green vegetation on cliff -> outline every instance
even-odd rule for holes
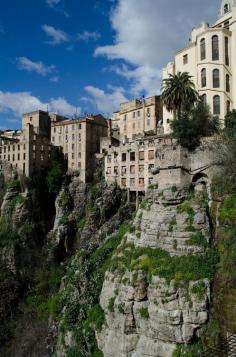
[[[102,288],[105,273],[108,269],[111,263],[112,256],[121,242],[122,237],[129,229],[129,224],[122,224],[118,232],[110,238],[98,248],[92,244],[88,247],[75,255],[72,259],[64,279],[65,285],[65,290],[61,293],[60,306],[62,315],[61,316],[60,330],[62,334],[68,331],[72,331],[74,338],[74,345],[67,348],[67,356],[83,357],[88,355],[92,357],[101,357],[103,353],[98,350],[95,335],[95,330],[100,331],[105,320],[104,312],[99,304],[99,299]]]

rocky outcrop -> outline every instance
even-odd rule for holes
[[[160,253],[155,262],[156,266],[161,266],[161,252],[169,255],[178,259],[187,255],[200,255],[204,253],[209,243],[210,237],[210,224],[204,198],[205,198],[205,191],[190,194],[185,190],[173,188],[164,191],[154,190],[150,191],[138,210],[130,232],[126,236],[113,259],[118,260],[117,266],[106,273],[100,298],[100,303],[105,313],[106,321],[101,331],[97,333],[98,346],[103,351],[104,357],[140,357],[144,356],[155,357],[171,357],[177,344],[188,344],[197,336],[201,334],[202,328],[206,325],[209,316],[208,309],[210,298],[210,282],[208,278],[184,281],[179,280],[177,273],[175,279],[168,280],[159,276],[152,267],[154,260],[149,259],[152,249]],[[134,261],[125,254],[127,250],[140,249],[146,249],[145,253]],[[143,268],[134,269],[138,261],[143,264]]]
[[[179,190],[168,189],[163,191],[153,190],[149,191],[145,200],[141,205],[134,221],[134,226],[135,232],[128,234],[127,237],[128,242],[132,242],[137,246],[156,248],[160,248],[168,252],[172,255],[182,255],[190,253],[201,253],[205,250],[204,243],[209,243],[210,237],[210,224],[207,209],[202,199],[196,200],[186,200],[187,192],[181,189]],[[198,245],[194,244],[194,239],[191,239],[196,236],[203,240]],[[198,197],[202,197],[202,192],[200,192]]]

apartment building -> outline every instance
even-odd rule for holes
[[[162,109],[159,96],[155,96],[147,98],[136,99],[120,104],[120,109],[118,112],[114,112],[112,118],[112,127],[114,136],[121,140],[132,139],[136,136],[145,134],[146,133],[151,133],[156,134],[158,126],[162,121]]]
[[[94,165],[94,154],[100,152],[100,139],[103,137],[107,137],[108,133],[108,122],[102,115],[95,115],[78,119],[59,121],[51,123],[51,140],[53,145],[57,147],[61,147],[64,157],[68,163],[68,171],[79,171],[81,180],[85,182],[91,178]]]
[[[211,26],[207,23],[203,22],[200,26],[192,30],[191,39],[190,43],[184,48],[178,51],[173,62],[168,64],[163,71],[163,79],[168,78],[171,73],[173,75],[179,72],[189,72],[195,84],[196,89],[209,106],[213,115],[219,117],[222,121],[222,125],[224,125],[224,118],[228,111],[232,109],[236,109],[236,0],[223,0],[221,4],[218,20]],[[164,133],[170,132],[170,122],[173,118],[173,114],[169,113],[164,107],[163,110]]]
[[[22,131],[5,131],[0,134],[0,171],[3,171],[7,168],[17,172],[28,177],[37,172],[46,168],[50,165],[52,159],[56,154],[55,150],[50,141],[50,128],[51,122],[50,115],[46,112],[40,110],[24,114],[22,120]]]
[[[155,137],[137,138],[126,143],[115,146],[109,148],[106,146],[104,151],[105,155],[105,177],[108,183],[116,182],[121,189],[127,189],[131,191],[145,192],[151,185],[157,185],[162,188],[174,185],[172,184],[180,185],[187,182],[189,178],[185,171],[182,170],[181,163],[185,162],[188,157],[187,151],[176,144],[176,140],[163,136],[153,136]]]

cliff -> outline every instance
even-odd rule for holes
[[[146,356],[161,357],[198,356],[200,352],[216,344],[221,335],[236,332],[236,320],[231,316],[235,303],[235,194],[219,191],[220,184],[214,181],[210,187],[206,179],[201,178],[188,187],[172,186],[164,191],[152,186],[136,211],[134,204],[129,202],[125,191],[121,191],[115,184],[109,186],[101,179],[96,178],[92,184],[82,184],[77,175],[66,176],[57,197],[48,193],[45,180],[34,182],[20,182],[15,178],[1,185],[0,251],[1,333],[1,354],[15,356],[56,356],[131,357]]]

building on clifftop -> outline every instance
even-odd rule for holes
[[[229,110],[236,109],[236,0],[223,0],[221,6],[218,20],[210,27],[208,23],[204,22],[198,27],[192,30],[190,43],[184,48],[178,51],[173,62],[168,64],[163,71],[163,79],[167,79],[170,75],[174,75],[180,72],[189,72],[195,84],[196,89],[210,107],[212,114],[219,117],[223,121],[225,116]],[[170,122],[174,116],[163,107],[163,112],[164,132],[167,133],[171,131],[170,126]]]

